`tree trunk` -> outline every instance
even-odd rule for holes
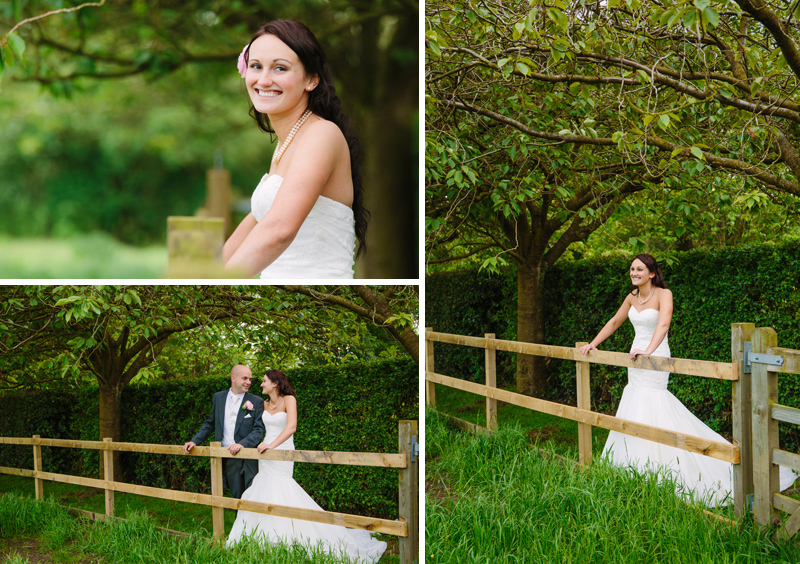
[[[371,100],[360,124],[364,169],[365,205],[372,215],[367,234],[367,253],[361,256],[357,264],[357,278],[417,278],[419,274],[419,200],[418,196],[419,174],[417,143],[419,120],[418,68],[416,64],[400,61],[397,53],[405,51],[413,53],[417,45],[417,20],[402,18],[395,33],[395,40],[390,47],[367,54],[375,71],[374,79],[365,85],[364,99]]]
[[[100,383],[99,392],[100,399],[99,410],[99,440],[109,437],[116,441],[121,440],[120,394],[121,390],[118,377],[109,377],[106,382]],[[114,480],[119,482],[122,478],[121,453],[115,451],[113,455],[114,473]],[[104,478],[104,461],[101,451],[100,462],[100,479]]]
[[[540,265],[535,266],[519,264],[517,281],[518,303],[517,341],[544,344],[543,278],[544,272]],[[546,361],[545,357],[518,354],[516,376],[517,392],[536,397],[542,397],[546,388]]]

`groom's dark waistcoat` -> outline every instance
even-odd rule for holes
[[[246,448],[254,448],[261,442],[265,434],[265,429],[262,418],[264,403],[262,399],[245,391],[237,416],[233,436],[235,442]],[[225,390],[214,394],[211,412],[200,429],[192,440],[195,444],[200,445],[210,436],[213,430],[215,441],[222,441],[224,432],[225,408],[227,397],[229,390]],[[253,406],[252,410],[246,409],[245,405],[249,400]]]

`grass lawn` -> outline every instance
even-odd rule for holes
[[[212,518],[211,507],[171,501],[117,492],[115,496],[115,515],[124,519],[137,512],[149,514],[156,526],[187,533],[212,537]],[[67,507],[100,513],[105,513],[105,500],[103,490],[55,482],[44,481],[44,493],[46,498],[51,498],[59,504]],[[0,492],[11,493],[25,497],[34,497],[34,479],[16,476],[0,475]],[[225,509],[225,530],[229,532],[235,517],[233,511]]]
[[[167,255],[166,244],[141,248],[123,244],[102,233],[59,239],[41,238],[21,239],[0,236],[0,279],[80,279],[84,278],[107,279],[156,279],[166,277]]]
[[[549,454],[549,449],[531,448],[528,431],[517,423],[502,424],[494,435],[463,433],[432,409],[426,410],[425,562],[451,564],[560,563],[580,564],[687,563],[708,564],[749,562],[771,564],[800,562],[800,547],[793,542],[773,542],[749,517],[733,522],[706,515],[678,494],[679,488],[665,476],[632,473],[599,461],[587,469]]]
[[[115,495],[115,516],[124,519],[139,519],[144,515],[153,527],[158,527],[195,535],[205,538],[212,538],[212,509],[207,506],[177,502],[118,492]],[[103,490],[89,488],[61,483],[44,481],[44,498],[61,506],[90,511],[101,514],[105,512],[105,500]],[[0,474],[0,503],[5,494],[30,499],[34,498],[34,479]],[[388,543],[387,553],[381,560],[381,564],[390,564],[399,562],[397,538],[390,535],[378,535],[379,539]],[[226,537],[231,528],[235,519],[234,511],[225,509],[224,515]],[[0,563],[5,562],[0,554]],[[230,494],[226,489],[225,493],[228,498]]]
[[[528,443],[573,460],[578,461],[577,422],[498,401],[498,426],[501,428],[509,426],[519,428],[526,434]],[[486,423],[485,398],[477,395],[436,384],[436,411],[485,427]],[[609,431],[598,427],[592,427],[593,456],[596,461],[601,456]],[[714,513],[727,518],[734,519],[733,504],[711,509]],[[793,491],[783,492],[790,497],[800,500],[800,487]],[[507,391],[516,391],[510,386]]]
[[[262,564],[351,564],[352,560],[332,556],[316,547],[306,548],[295,545],[266,545],[246,540],[229,549],[195,535],[184,538],[176,538],[158,530],[152,517],[145,511],[133,511],[126,521],[118,520],[94,523],[73,517],[52,498],[38,501],[8,493],[0,496],[0,563],[23,564],[34,562],[71,562],[81,564],[112,562],[116,564],[207,564],[248,564],[256,562]],[[381,560],[381,564],[394,564],[399,561],[395,555],[385,555]]]

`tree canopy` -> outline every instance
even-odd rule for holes
[[[635,0],[600,2],[501,2],[436,1],[426,5],[426,113],[431,117],[426,132],[426,231],[429,267],[450,263],[496,269],[512,263],[518,270],[518,339],[545,342],[540,310],[542,276],[559,258],[598,246],[661,253],[694,245],[734,244],[749,235],[796,235],[798,183],[797,74],[797,25],[787,6],[703,0],[668,2]],[[526,367],[528,359],[518,369],[519,391],[542,390],[544,371]]]

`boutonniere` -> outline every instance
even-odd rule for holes
[[[243,410],[247,409],[248,411],[252,411],[254,408],[253,404],[249,400],[243,403],[241,410],[242,409]]]

